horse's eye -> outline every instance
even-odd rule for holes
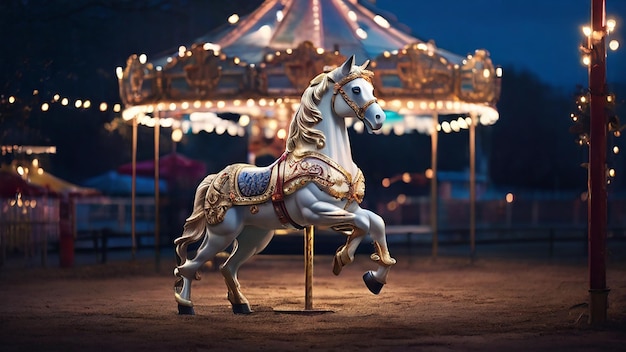
[[[360,87],[353,87],[352,90],[353,93],[356,94],[360,94],[361,90]]]

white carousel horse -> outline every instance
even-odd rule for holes
[[[390,256],[386,240],[384,221],[380,216],[359,206],[365,191],[364,176],[352,159],[351,148],[345,121],[345,117],[357,117],[363,122],[368,132],[381,128],[386,116],[373,94],[372,72],[365,69],[369,61],[361,66],[353,65],[354,57],[350,57],[342,66],[314,78],[302,96],[301,104],[291,123],[285,153],[269,167],[261,167],[245,164],[230,165],[220,172],[206,177],[197,188],[192,215],[186,221],[182,236],[174,241],[180,262],[173,272],[178,278],[174,288],[180,314],[194,314],[191,298],[191,281],[198,278],[198,268],[233,243],[232,253],[220,267],[228,289],[228,298],[235,314],[249,314],[251,310],[248,301],[241,291],[237,276],[239,267],[247,260],[264,249],[272,238],[276,228],[301,228],[312,225],[329,227],[347,236],[347,243],[337,250],[333,263],[333,273],[338,276],[343,266],[352,262],[358,245],[368,233],[373,241],[375,253],[370,256],[378,265],[377,270],[365,272],[363,278],[370,291],[377,295],[385,284],[390,267],[397,262]],[[187,246],[203,239],[193,258],[187,258]]]

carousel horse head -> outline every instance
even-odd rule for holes
[[[369,64],[369,59],[360,66],[353,65],[354,59],[353,55],[341,66],[333,70],[327,74],[327,79],[333,83],[332,110],[335,115],[339,117],[355,117],[363,122],[368,132],[370,133],[381,128],[386,117],[385,113],[378,103],[374,93],[374,89],[372,82],[373,72],[366,69]],[[336,99],[339,95],[342,99]]]
[[[302,95],[300,106],[293,119],[290,126],[289,137],[287,141],[287,151],[292,152],[303,144],[315,145],[319,150],[325,146],[325,137],[323,132],[313,127],[319,123],[326,117],[330,117],[334,119],[357,118],[363,122],[368,133],[378,130],[382,127],[386,117],[385,113],[377,101],[372,83],[374,73],[366,69],[369,64],[369,60],[359,66],[354,64],[354,56],[353,55],[340,66],[319,75],[312,79],[309,86]],[[324,99],[329,100],[328,104],[323,104]],[[345,127],[345,122],[340,125]],[[328,111],[324,110],[328,106]]]

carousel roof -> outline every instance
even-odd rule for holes
[[[138,118],[141,123],[149,124],[155,114],[174,118],[169,123],[197,131],[198,124],[207,126],[200,129],[222,130],[242,134],[246,125],[236,126],[230,121],[216,122],[216,114],[222,112],[245,114],[251,119],[277,116],[285,120],[312,78],[329,66],[338,65],[354,54],[359,62],[371,60],[370,69],[376,74],[374,83],[380,103],[387,110],[396,112],[407,129],[429,132],[433,123],[419,122],[436,114],[473,114],[480,117],[482,124],[493,124],[499,117],[494,105],[499,97],[501,71],[493,66],[487,50],[477,50],[472,55],[460,56],[437,47],[433,41],[425,42],[406,33],[395,19],[369,4],[351,0],[267,0],[249,15],[239,18],[236,14],[230,17],[227,24],[197,39],[189,46],[180,46],[178,52],[149,61],[145,55],[130,55],[125,68],[118,68],[120,93],[125,106],[124,119]]]

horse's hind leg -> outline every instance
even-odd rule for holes
[[[198,249],[194,258],[186,260],[183,264],[175,268],[174,273],[178,278],[174,286],[175,298],[178,304],[179,314],[194,315],[193,305],[191,298],[191,284],[193,279],[199,280],[198,271],[203,264],[214,257],[218,252],[223,250],[229,246],[236,234],[230,236],[226,236],[213,233],[207,232],[202,243]]]
[[[249,314],[252,312],[248,301],[241,291],[237,276],[239,267],[252,256],[262,251],[267,245],[273,236],[273,232],[255,227],[247,226],[243,230],[235,242],[231,256],[221,265],[220,270],[225,279],[226,284],[228,288],[228,300],[231,302],[233,313],[238,314]]]

